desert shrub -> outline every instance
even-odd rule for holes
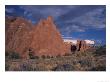
[[[48,56],[45,58],[49,58],[48,59],[52,57]]]
[[[30,59],[39,59],[39,56],[31,56]]]
[[[92,61],[91,63],[91,61],[87,59],[82,59],[84,60],[79,60],[80,65],[81,63],[81,67],[89,66],[87,67],[91,66]]]
[[[44,59],[47,57],[44,55],[42,55],[41,58]]]
[[[14,52],[5,52],[5,58],[12,59],[20,59],[20,55],[18,53]]]
[[[31,59],[35,59],[34,53],[30,48],[29,50],[29,58]]]
[[[80,52],[78,53],[82,56],[87,56],[88,55],[87,52]]]
[[[8,53],[8,58],[11,59],[20,59],[20,55],[19,54],[15,52],[10,52],[12,53]]]
[[[34,58],[33,54],[29,54],[29,58],[31,59],[35,59]]]
[[[41,69],[38,67],[34,64],[30,62],[22,62],[20,66],[20,71],[39,71]]]
[[[65,71],[63,66],[61,65],[57,65],[57,67],[53,68],[52,71]]]
[[[10,55],[9,52],[6,51],[5,54],[5,59],[9,59]]]
[[[64,64],[62,65],[56,65],[58,66],[52,69],[54,71],[73,71],[74,69],[74,67],[72,65],[68,64]]]
[[[72,65],[68,64],[64,64],[63,66],[65,69],[65,71],[73,71],[74,69],[74,67]]]
[[[61,56],[62,55],[57,55],[56,58],[60,58]]]
[[[5,57],[8,57],[10,55],[9,52],[6,51],[5,53]]]
[[[39,59],[39,56],[35,56],[35,59]]]
[[[22,65],[21,63],[20,70],[23,71],[34,71],[34,70],[30,64],[24,63]]]
[[[5,64],[5,71],[8,71],[10,66],[7,64]]]
[[[95,56],[105,55],[106,53],[106,46],[101,46],[97,48],[95,52],[94,51]]]
[[[65,53],[64,57],[65,56],[71,56],[73,54]]]
[[[39,59],[39,56],[34,56],[33,54],[29,54],[30,59]]]
[[[39,56],[35,56],[35,55],[34,51],[30,48],[29,49],[29,58],[32,59],[39,59]]]
[[[104,66],[97,66],[99,67],[94,67],[89,70],[90,71],[106,71],[106,67]]]
[[[54,58],[52,55],[51,58]]]
[[[44,67],[46,66],[38,66],[34,64],[30,63],[22,63],[20,67],[20,71],[45,71],[48,70]]]

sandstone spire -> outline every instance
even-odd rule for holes
[[[54,23],[53,19],[50,15],[47,19],[40,20],[40,22],[36,25],[34,27],[31,23],[26,20],[22,18],[15,18],[17,19],[9,23],[5,23],[9,25],[8,26],[8,28],[6,32],[6,51],[15,52],[19,53],[22,58],[28,58],[28,57],[30,53],[30,51],[31,53],[32,51],[34,56],[49,55],[49,56],[64,55],[66,53],[68,53],[68,50],[63,42],[63,40],[60,33],[57,28],[55,24]]]
[[[87,41],[81,40],[77,40],[77,46],[76,44],[77,48],[78,51],[82,51],[82,52],[87,50],[88,48],[89,50],[89,47],[86,42]]]
[[[55,25],[51,16],[50,16],[45,20],[39,21],[41,22],[37,25],[35,27],[33,31],[33,36],[32,34],[33,38],[32,40],[33,40],[31,44],[31,48],[33,48],[33,49],[38,56],[39,54],[42,55],[51,55],[49,56],[54,55],[63,55],[65,53],[64,49],[65,51],[65,46],[61,37],[61,35],[57,28],[56,29],[56,25]],[[35,35],[37,36],[34,36]]]

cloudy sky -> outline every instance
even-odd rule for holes
[[[47,18],[49,16],[53,16],[53,17],[58,29],[59,29],[61,33],[63,38],[66,39],[70,39],[75,40],[80,39],[85,40],[93,40],[97,43],[105,44],[106,42],[106,6],[102,5],[69,5],[63,6],[65,5],[60,6],[60,5],[55,6],[42,5],[44,6],[38,5],[40,6],[33,5],[35,6],[29,5],[11,5],[6,5],[5,8],[6,17],[7,15],[14,16],[20,16],[32,21],[33,23],[37,23],[40,19],[45,18]]]

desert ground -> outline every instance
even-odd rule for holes
[[[25,59],[20,59],[18,55],[16,53],[16,56],[14,52],[14,54],[5,53],[7,54],[6,58],[6,62],[5,66],[6,64],[5,70],[8,71],[106,71],[106,53],[105,55],[106,51],[104,46],[102,47],[100,47],[93,51],[79,52],[77,51],[71,54],[65,54],[65,56],[61,56],[51,57],[47,56],[46,58],[46,56],[38,57],[32,57],[29,59],[23,60]]]

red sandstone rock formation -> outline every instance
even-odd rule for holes
[[[30,30],[32,26],[31,23],[22,18],[16,17],[18,18],[15,18],[12,22],[12,18],[10,24],[7,25],[9,26],[5,28],[7,29],[5,35],[6,33],[6,44],[5,42],[6,46],[6,51],[12,52],[16,52],[20,54],[21,56],[21,57],[25,58],[29,56],[27,56],[28,50],[27,52],[30,42]]]
[[[77,45],[76,46],[78,51],[83,51],[81,52],[85,51],[91,47],[87,46],[89,45],[85,43],[87,42],[83,40],[77,40]]]
[[[63,42],[63,38],[62,40],[61,35],[59,31],[57,30],[56,25],[55,25],[53,20],[52,17],[49,17],[45,20],[40,20],[40,21],[37,25],[33,26],[30,22],[22,18],[16,17],[18,18],[10,18],[6,19],[6,51],[11,52],[16,52],[20,54],[22,58],[28,58],[30,51],[34,53],[33,55],[39,55],[37,56],[46,55],[54,56],[59,55],[64,55],[64,54],[69,52],[69,48],[68,50]]]
[[[60,33],[56,27],[56,25],[55,25],[53,20],[52,17],[49,16],[48,18],[44,20],[40,20],[40,21],[34,28],[32,32],[32,40],[34,41],[32,41],[30,46],[37,56],[38,55],[40,54],[41,55],[51,55],[49,56],[54,55],[64,55],[66,51],[65,46],[63,42],[63,38],[62,40],[61,35]]]
[[[74,45],[71,43],[64,42],[66,48],[67,54],[70,53],[71,55],[71,45]]]

